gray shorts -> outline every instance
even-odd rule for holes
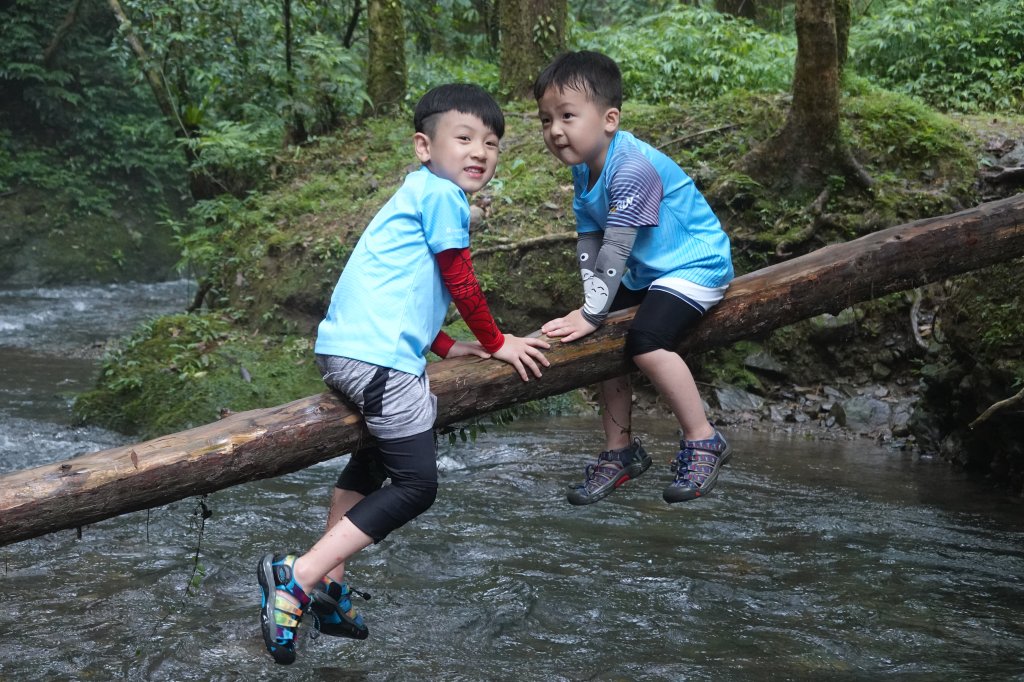
[[[430,391],[427,373],[418,376],[356,360],[337,356],[317,354],[316,361],[326,385],[342,394],[360,410],[370,433],[378,438],[385,439],[404,438],[433,429],[437,413],[436,398]]]

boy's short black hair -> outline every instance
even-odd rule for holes
[[[501,139],[505,129],[505,121],[501,108],[489,94],[479,86],[471,84],[446,84],[433,88],[423,95],[417,104],[414,113],[414,127],[416,132],[425,134],[429,137],[433,137],[439,115],[453,110],[461,113],[475,115]]]
[[[555,87],[561,90],[567,88],[584,93],[593,101],[604,107],[613,108],[622,108],[622,84],[621,73],[615,61],[601,53],[592,51],[579,51],[561,53],[543,70],[534,83],[533,90],[535,99],[539,100],[550,87]]]

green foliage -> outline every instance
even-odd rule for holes
[[[763,352],[762,344],[751,341],[740,341],[728,347],[717,348],[701,354],[697,362],[704,373],[708,375],[715,384],[735,386],[754,393],[763,394],[766,389],[758,375],[745,366],[745,358],[752,354]]]
[[[957,346],[959,351],[982,362],[993,363],[1000,359],[1024,359],[1024,306],[1021,302],[1020,292],[1024,282],[1024,261],[1019,260],[998,265],[957,278],[952,287],[949,308],[952,316],[945,328],[952,343]],[[993,283],[997,286],[986,286]]]
[[[469,82],[477,84],[489,92],[496,93],[500,91],[500,80],[497,59],[482,59],[475,57],[463,57],[455,58],[448,55],[430,54],[409,62],[409,90],[406,101],[411,108],[426,91],[435,86],[453,82]]]
[[[257,186],[265,178],[275,150],[281,146],[285,130],[295,126],[314,136],[332,131],[343,120],[359,113],[367,99],[363,77],[363,52],[341,44],[352,3],[328,6],[292,2],[291,26],[292,52],[290,73],[285,58],[285,30],[281,3],[274,1],[201,3],[196,0],[182,0],[156,4],[134,0],[123,3],[132,21],[131,31],[143,41],[152,63],[141,65],[124,40],[116,45],[125,70],[162,64],[161,70],[175,114],[178,133],[195,153],[192,172],[207,176],[222,191],[240,194]]]
[[[100,424],[122,432],[152,437],[213,421],[222,410],[240,411],[279,404],[322,390],[323,385],[313,364],[312,343],[308,337],[270,338],[250,334],[233,325],[230,316],[218,315],[176,315],[163,317],[140,326],[133,335],[104,357],[97,389],[79,396],[73,408],[76,421]]]
[[[434,0],[433,2],[418,4],[415,10],[408,4],[404,16],[407,24],[406,33],[412,40],[415,51],[422,57],[435,57],[441,55],[456,62],[465,58],[495,63],[497,54],[496,0]],[[419,59],[410,61],[410,66]]]
[[[205,175],[218,184],[224,193],[240,193],[259,186],[269,178],[268,168],[280,146],[280,123],[262,119],[257,124],[249,124],[228,120],[221,120],[203,129],[200,134],[187,138],[186,143],[194,155],[195,161],[191,164],[190,173]]]
[[[971,0],[920,0],[916,2],[887,3],[878,14],[860,19],[851,35],[851,65],[864,74],[876,79],[886,87],[910,94],[942,109],[971,112],[990,110],[1024,111],[1024,60],[1021,55],[1024,42],[1024,4],[1019,0],[993,0],[986,2]]]
[[[969,134],[960,124],[909,97],[869,86],[860,88],[860,94],[847,97],[845,101],[846,116],[849,120],[849,138],[861,156],[869,158],[872,166],[889,173],[897,172],[904,177],[917,177],[929,184],[936,184],[954,197],[966,197],[970,191],[977,162],[970,146]]]
[[[679,4],[677,0],[569,0],[569,15],[581,29],[590,30],[607,26],[631,26],[637,17],[664,12]]]
[[[786,91],[790,85],[795,51],[794,40],[762,31],[748,21],[735,19],[701,8],[684,6],[663,13],[636,19],[627,26],[619,25],[576,36],[577,48],[600,50],[616,60],[621,68],[627,97],[651,103],[685,99],[710,99],[734,89],[757,91]]]
[[[61,5],[19,1],[0,11],[0,139],[0,191],[23,186],[46,190],[67,206],[71,217],[111,213],[125,194],[141,194],[143,202],[164,205],[164,188],[183,172],[183,158],[171,146],[172,135],[160,120],[149,93],[132,81],[131,74],[119,68],[108,52],[111,21],[105,9],[85,3],[77,23],[60,44],[51,63],[43,64],[43,48],[49,43],[67,8]]]

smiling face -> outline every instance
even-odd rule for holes
[[[596,179],[602,170],[610,141],[619,127],[619,111],[616,107],[603,108],[583,91],[567,87],[561,88],[550,86],[538,101],[538,109],[545,143],[553,155],[567,165],[587,164],[592,179]]]
[[[495,173],[500,140],[497,134],[487,126],[476,115],[450,110],[441,114],[433,127],[433,134],[415,133],[414,140],[416,154],[420,161],[435,174],[453,182],[468,194],[478,191],[488,183]]]

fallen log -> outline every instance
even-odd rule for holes
[[[351,451],[367,436],[358,415],[329,391],[279,406],[236,413],[214,423],[147,441],[0,476],[0,546],[250,481],[284,474]],[[737,278],[723,301],[708,315],[680,348],[681,353],[695,352],[764,334],[774,329],[825,312],[836,313],[853,304],[1024,255],[1024,194],[949,215],[917,221],[823,249]],[[576,343],[555,345],[548,355],[551,362],[542,379],[520,382],[509,365],[489,360],[458,358],[429,365],[430,382],[439,402],[438,427],[516,404],[557,394],[630,371],[621,354],[624,331],[633,315],[632,309],[615,316],[597,332]]]

